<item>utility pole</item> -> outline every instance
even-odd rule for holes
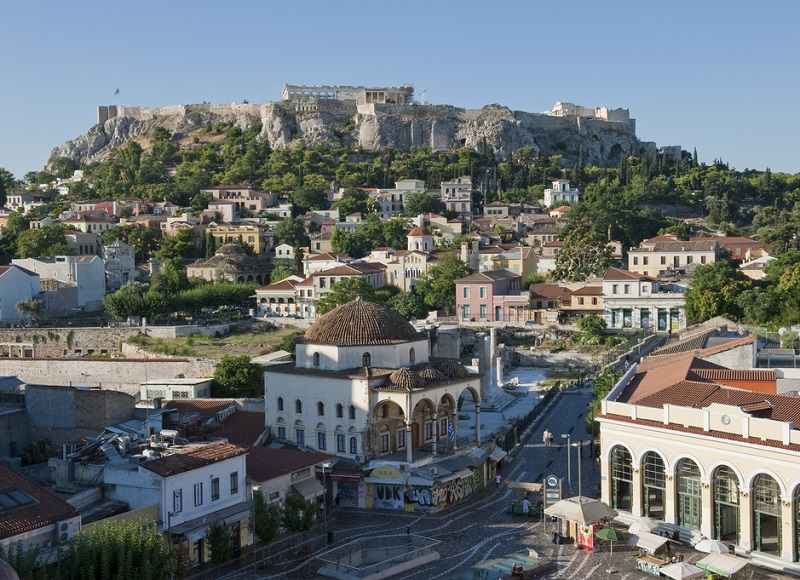
[[[571,434],[562,434],[561,438],[567,438],[567,446],[568,468],[568,483],[570,491],[570,495],[572,493],[571,480]]]

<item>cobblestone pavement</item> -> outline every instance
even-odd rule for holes
[[[635,570],[636,549],[623,542],[614,542],[613,555],[607,550],[591,553],[575,549],[574,544],[553,545],[551,538],[555,524],[538,518],[525,518],[507,513],[511,501],[519,496],[519,491],[506,488],[506,481],[541,481],[545,475],[554,474],[567,480],[568,464],[565,441],[559,435],[569,433],[573,442],[588,438],[584,428],[585,416],[592,393],[587,389],[581,391],[573,388],[559,395],[551,404],[544,419],[508,461],[503,471],[503,483],[497,492],[492,486],[473,495],[467,502],[435,514],[411,514],[391,511],[345,510],[328,518],[327,524],[321,524],[302,541],[289,537],[269,545],[255,575],[252,570],[217,574],[213,577],[244,578],[315,578],[321,563],[315,558],[331,548],[359,538],[396,535],[399,540],[409,533],[437,539],[440,559],[396,576],[411,580],[455,578],[486,560],[533,549],[554,560],[557,566],[546,578],[581,579],[587,578],[650,579],[655,577]],[[589,457],[588,445],[580,461],[581,489],[584,496],[598,497],[599,469],[594,459]],[[685,561],[692,563],[705,556],[689,547],[675,546],[673,551],[684,555]],[[573,447],[571,461],[573,495],[578,493],[578,450]],[[787,578],[784,574],[754,568],[753,580]],[[552,446],[542,445],[542,433],[547,427],[556,438]],[[334,546],[326,545],[326,530],[333,534]],[[564,496],[570,495],[566,482]]]

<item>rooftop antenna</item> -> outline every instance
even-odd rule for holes
[[[420,97],[420,104],[424,105],[428,104],[426,99],[427,93],[427,92],[424,88],[421,92]]]

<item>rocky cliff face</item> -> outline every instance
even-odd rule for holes
[[[575,160],[582,146],[586,164],[606,166],[615,165],[623,154],[646,155],[655,153],[655,144],[639,142],[631,124],[587,118],[553,116],[515,111],[494,104],[478,110],[468,110],[445,105],[360,105],[344,102],[331,102],[297,106],[293,103],[280,102],[271,104],[190,105],[153,109],[133,107],[100,107],[99,123],[90,128],[88,132],[54,149],[49,161],[64,155],[82,163],[103,159],[112,149],[138,137],[147,136],[157,125],[166,128],[179,138],[214,123],[231,123],[243,128],[259,123],[263,126],[260,137],[267,140],[274,149],[298,142],[314,145],[355,145],[367,150],[390,148],[403,150],[426,145],[439,152],[467,147],[482,151],[485,147],[501,160],[521,147],[529,146],[539,155],[561,154],[568,160]]]

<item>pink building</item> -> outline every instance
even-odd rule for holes
[[[525,322],[531,318],[529,292],[521,290],[521,276],[505,270],[487,270],[456,280],[456,302],[457,316],[460,321],[489,322]]]

